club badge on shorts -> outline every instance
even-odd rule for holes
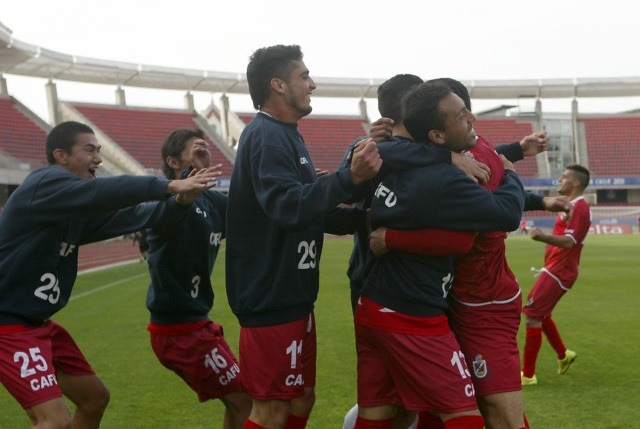
[[[473,363],[473,370],[476,377],[480,379],[486,377],[488,373],[487,367],[486,360],[483,359],[482,355],[479,354],[474,358]]]

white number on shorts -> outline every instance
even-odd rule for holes
[[[296,368],[297,364],[297,356],[302,354],[302,339],[298,344],[298,342],[294,340],[291,344],[286,350],[286,354],[290,354],[291,356],[290,368]]]
[[[452,366],[456,366],[459,372],[462,379],[470,378],[470,372],[466,366],[464,358],[464,354],[460,351],[454,351],[452,356],[451,363]]]
[[[205,357],[205,367],[210,367],[216,374],[220,374],[220,369],[223,369],[227,367],[227,363],[226,359],[222,356],[218,354],[218,347],[211,350],[210,354]]]
[[[192,278],[192,280],[193,288],[190,293],[193,298],[195,298],[198,296],[199,292],[199,285],[201,281],[201,277],[198,275],[197,275]]]
[[[45,284],[39,287],[34,291],[34,295],[39,298],[49,302],[53,304],[57,303],[60,297],[60,289],[58,285],[58,279],[51,273],[44,273],[39,280]]]
[[[30,356],[24,352],[15,352],[13,358],[14,362],[22,361],[21,368],[21,377],[24,378],[30,377],[36,373],[36,370],[45,371],[49,368],[45,360],[40,354],[40,350],[37,346],[33,348],[29,348],[29,352]],[[29,366],[33,361],[35,369]]]
[[[298,254],[302,253],[298,265],[298,269],[302,270],[316,267],[316,246],[315,239],[309,243],[305,241],[301,241],[298,246]]]

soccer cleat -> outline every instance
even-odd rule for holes
[[[575,360],[577,358],[577,354],[573,351],[567,349],[565,352],[565,358],[563,359],[558,359],[558,374],[564,374]]]
[[[536,376],[534,374],[530,379],[529,377],[525,377],[521,371],[521,382],[522,386],[532,385],[536,385],[538,383],[537,380]]]

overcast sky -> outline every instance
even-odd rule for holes
[[[257,48],[279,43],[301,45],[312,76],[333,77],[388,78],[399,73],[414,73],[426,79],[447,76],[462,80],[483,79],[518,79],[640,76],[640,56],[637,51],[640,35],[640,0],[539,0],[535,1],[491,0],[479,1],[463,0],[439,1],[421,0],[361,1],[339,0],[308,1],[158,0],[152,2],[113,0],[106,2],[71,0],[3,0],[0,21],[13,31],[13,38],[65,54],[145,64],[244,73],[250,55]],[[5,74],[11,93],[47,120],[44,80],[23,78]],[[64,100],[110,103],[114,101],[114,87],[57,82],[59,97]],[[126,88],[128,105],[183,107],[183,93]],[[634,97],[614,100],[593,99],[580,101],[580,111],[610,111],[640,108],[640,99]],[[357,99],[344,102],[316,99],[311,99],[316,113],[358,114]],[[220,94],[196,93],[196,108],[201,111],[212,99],[217,103]],[[231,97],[231,108],[237,111],[253,111],[247,97]],[[570,100],[543,101],[543,110],[569,110]],[[474,103],[476,111],[500,103],[493,100]],[[368,102],[370,116],[377,117],[376,104]]]

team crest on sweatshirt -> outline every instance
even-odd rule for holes
[[[487,365],[486,360],[483,359],[482,355],[478,354],[474,359],[473,364],[473,370],[476,377],[480,379],[486,377],[488,373]]]

